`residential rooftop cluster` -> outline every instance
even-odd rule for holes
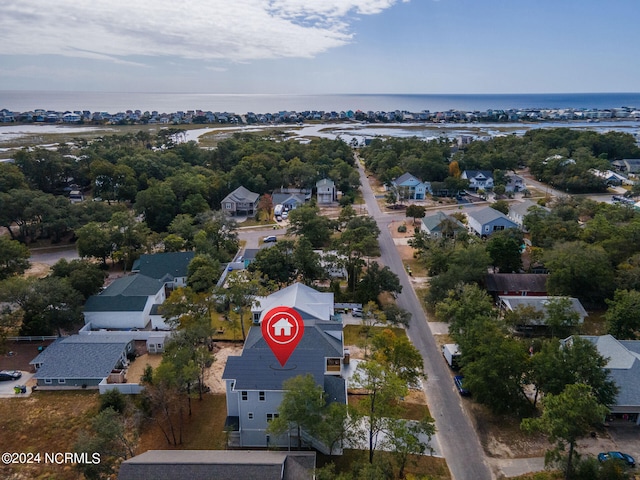
[[[198,110],[191,110],[163,113],[156,111],[127,110],[113,114],[105,111],[93,112],[88,110],[62,111],[39,109],[31,111],[17,112],[6,109],[0,110],[0,123],[132,124],[246,124],[297,123],[307,121],[342,121],[347,120],[390,123],[415,122],[435,123],[448,122],[458,123],[479,122],[559,121],[578,120],[592,121],[622,119],[640,119],[640,108],[630,107],[621,107],[608,109],[576,109],[572,108],[554,109],[529,108],[521,109],[490,109],[483,111],[463,111],[459,110],[410,112],[405,110],[381,111],[344,110],[340,111],[308,110],[300,112],[292,111],[281,111],[273,113],[260,113],[248,112],[244,114]]]

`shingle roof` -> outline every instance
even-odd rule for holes
[[[142,275],[156,279],[161,279],[168,274],[173,278],[180,277],[186,277],[188,272],[188,266],[190,262],[194,257],[195,252],[165,252],[167,253],[147,254],[143,255],[133,264],[132,271],[137,271]]]
[[[488,170],[465,170],[463,173],[465,177],[469,179],[475,178],[480,174],[487,178],[493,178],[492,172]]]
[[[531,292],[543,293],[547,291],[546,282],[549,275],[543,274],[529,274],[507,273],[499,273],[495,274],[487,274],[485,283],[487,291],[492,292],[524,291]]]
[[[324,385],[324,357],[318,355],[318,351],[301,349],[299,344],[285,365],[281,367],[273,352],[269,349],[251,349],[244,351],[241,356],[229,356],[222,378],[235,380],[235,390],[282,390],[283,382],[291,378],[301,375],[311,374],[317,384]]]
[[[408,172],[406,172],[401,175],[392,181],[396,185],[401,185],[405,183],[405,182],[418,183],[423,183],[418,178]]]
[[[122,295],[108,296],[96,295],[88,298],[84,306],[84,312],[121,311],[139,312],[144,310],[147,303],[148,297],[144,296],[128,296]]]
[[[609,371],[611,379],[615,382],[619,389],[616,401],[616,405],[623,406],[632,406],[636,407],[640,406],[640,341],[620,341],[609,335],[602,336],[581,336],[592,342],[597,348],[599,353],[604,357],[609,359],[606,367]]]
[[[515,309],[519,306],[531,306],[539,311],[546,312],[546,304],[553,299],[561,298],[563,297],[541,296],[499,296],[499,298],[505,306],[511,310]],[[567,297],[571,300],[572,308],[574,311],[580,315],[580,322],[589,315],[588,314],[580,302],[577,298]]]
[[[305,203],[306,199],[305,195],[301,193],[272,193],[272,201],[274,205],[283,204],[290,204],[295,203],[301,205]]]
[[[240,186],[233,191],[223,199],[223,202],[230,201],[237,203],[255,203],[259,196],[259,194],[250,191],[244,187]]]
[[[455,224],[458,229],[465,231],[466,229],[464,225],[460,221],[455,218],[448,215],[440,211],[432,215],[423,218],[422,222],[428,230],[430,232],[441,232],[441,225],[445,220],[449,220]]]
[[[475,220],[482,225],[494,221],[498,219],[503,219],[511,223],[515,226],[516,224],[510,220],[507,216],[495,209],[490,207],[486,207],[479,210],[474,210],[467,213],[467,215]]]
[[[117,365],[131,339],[119,339],[110,341],[107,337],[101,339],[90,337],[85,339],[80,336],[73,336],[54,341],[29,364],[42,364],[34,376],[35,378],[94,379],[102,379],[109,375]]]
[[[136,274],[117,279],[112,283],[103,291],[100,294],[100,296],[114,296],[118,295],[133,296],[147,296],[156,295],[164,286],[164,282],[159,279],[153,278],[140,274]]]
[[[175,450],[169,451],[151,450],[122,462],[119,471],[118,480],[134,480],[150,478],[157,480],[238,480],[247,478],[265,480],[311,480],[315,465],[315,452],[282,452],[253,450],[249,451],[240,451],[226,450],[222,451],[204,450]]]
[[[160,290],[164,288],[165,281],[161,279],[155,279],[140,274],[136,274],[117,279],[103,291],[99,295],[95,295],[88,298],[84,307],[84,311],[88,312],[111,311],[143,311],[147,303],[149,297],[156,295]]]
[[[319,292],[310,287],[300,283],[295,283],[266,297],[258,297],[259,307],[254,307],[262,311],[262,315],[266,314],[271,308],[282,305],[293,307],[300,313],[305,320],[313,318],[321,320],[329,320],[333,314],[334,297],[333,293]]]

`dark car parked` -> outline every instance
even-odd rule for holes
[[[460,394],[464,396],[468,396],[470,395],[470,391],[464,387],[464,376],[458,375],[454,377],[454,382],[457,389]]]
[[[617,451],[612,451],[608,452],[603,452],[599,453],[597,457],[600,462],[611,460],[619,460],[623,462],[629,466],[634,467],[635,465],[635,459],[631,455]]]
[[[22,375],[23,374],[19,371],[2,370],[1,372],[0,370],[0,381],[14,381],[20,379]]]

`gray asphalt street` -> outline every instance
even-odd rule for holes
[[[379,239],[381,251],[381,261],[399,276],[402,287],[402,291],[397,300],[399,306],[411,312],[413,318],[407,331],[409,337],[424,358],[426,375],[425,390],[430,411],[435,420],[441,450],[446,459],[454,480],[488,480],[494,478],[486,462],[482,446],[470,420],[462,407],[462,399],[454,388],[450,374],[430,330],[419,301],[411,285],[388,228],[389,224],[393,217],[382,213],[375,198],[364,171],[360,165],[360,173],[363,195],[370,215],[374,217],[381,231]]]

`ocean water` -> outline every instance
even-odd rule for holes
[[[560,94],[360,94],[313,95],[261,94],[216,94],[84,92],[24,91],[6,91],[0,91],[0,108],[18,112],[39,109],[59,111],[87,110],[114,113],[127,110],[156,111],[163,113],[192,110],[199,110],[242,114],[247,112],[262,113],[314,110],[335,111],[347,110],[380,111],[406,110],[411,112],[456,110],[465,111],[484,111],[488,109],[562,109],[566,108],[581,109],[604,109],[622,107],[634,107],[640,109],[640,93],[582,93]]]

